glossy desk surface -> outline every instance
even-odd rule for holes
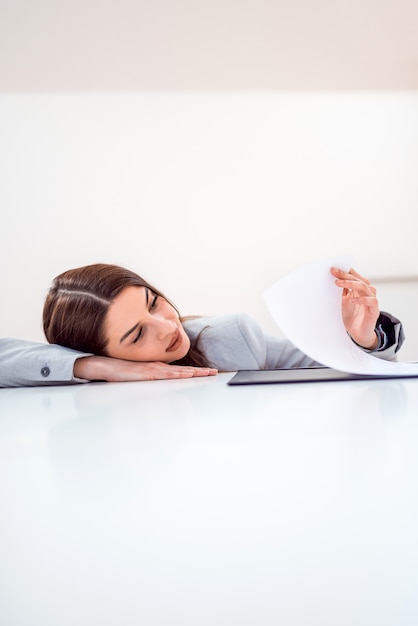
[[[229,387],[230,373],[211,378],[201,379],[0,390],[1,576],[0,623],[5,626],[247,626],[401,626],[418,625],[418,379]]]

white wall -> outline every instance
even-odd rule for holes
[[[185,314],[206,314],[244,310],[256,317],[268,332],[276,331],[260,295],[264,289],[283,274],[301,264],[334,253],[354,253],[357,269],[372,277],[418,275],[416,228],[418,185],[418,92],[230,92],[57,93],[0,95],[0,202],[3,226],[0,253],[2,304],[0,311],[1,334],[42,340],[40,321],[43,297],[53,276],[70,267],[99,261],[123,264],[139,272],[167,293]],[[382,283],[382,307],[400,315],[407,325],[408,345],[402,355],[405,360],[418,360],[418,339],[414,324],[418,301],[416,283],[412,281],[408,290]]]

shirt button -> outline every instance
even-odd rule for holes
[[[50,368],[46,366],[44,366],[41,370],[41,375],[44,377],[48,377],[50,374]]]

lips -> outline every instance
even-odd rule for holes
[[[166,352],[171,352],[177,350],[177,349],[182,343],[183,339],[181,334],[179,330],[177,329],[170,344],[166,350]]]

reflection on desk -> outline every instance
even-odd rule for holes
[[[8,389],[0,391],[1,534],[2,622],[8,626],[75,626],[246,625],[416,625],[418,618],[417,478],[418,474],[418,381],[411,379],[236,387],[226,385],[233,373],[205,379],[81,385],[46,388]]]

